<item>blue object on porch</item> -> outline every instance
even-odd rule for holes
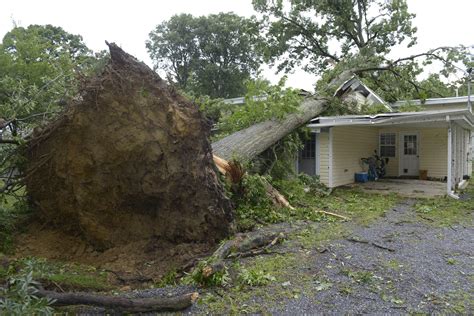
[[[369,176],[367,172],[357,172],[359,173],[355,173],[355,181],[357,182],[364,183],[369,181]]]

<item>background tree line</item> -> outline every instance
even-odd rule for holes
[[[396,46],[412,47],[417,41],[413,18],[405,1],[351,0],[329,1],[312,1],[290,0],[284,1],[252,0],[259,17],[244,18],[232,13],[222,13],[196,17],[188,14],[176,15],[158,25],[150,33],[146,46],[156,70],[165,70],[169,81],[195,100],[214,123],[220,120],[220,125],[227,134],[242,125],[242,118],[249,122],[265,119],[280,112],[281,100],[268,101],[263,105],[254,102],[238,111],[218,100],[246,95],[251,98],[259,94],[267,95],[271,86],[263,78],[259,78],[259,70],[262,64],[274,65],[282,73],[302,69],[319,75],[320,79],[315,84],[316,93],[331,96],[331,91],[327,91],[327,83],[343,71],[350,70],[387,101],[403,99],[455,96],[455,86],[460,87],[460,94],[465,94],[465,82],[462,72],[461,81],[446,80],[461,69],[470,66],[466,47],[438,47],[416,55],[394,58],[390,54]],[[0,164],[5,167],[12,163],[10,149],[34,128],[44,121],[55,117],[69,99],[77,95],[82,78],[100,70],[108,58],[105,52],[94,52],[87,47],[80,35],[71,34],[59,27],[50,25],[31,25],[27,27],[14,26],[4,37],[0,45],[0,127],[2,131]],[[425,67],[434,63],[440,71],[419,81]],[[282,95],[284,100],[283,86],[279,85]],[[257,92],[256,87],[263,87]]]

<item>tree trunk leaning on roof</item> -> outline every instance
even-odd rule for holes
[[[213,154],[221,158],[227,160],[235,159],[243,163],[251,160],[260,154],[297,128],[305,124],[323,112],[327,106],[330,99],[316,95],[314,96],[305,98],[301,104],[298,111],[287,115],[283,120],[269,120],[258,123],[247,128],[234,133],[222,139],[212,143]],[[329,84],[328,91],[338,87],[352,76],[351,71],[344,71]]]

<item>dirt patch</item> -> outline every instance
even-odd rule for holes
[[[20,258],[31,256],[62,262],[73,262],[92,266],[110,272],[110,281],[116,285],[129,285],[135,287],[142,287],[156,283],[168,272],[181,267],[196,258],[210,254],[214,248],[208,243],[182,243],[177,245],[163,240],[155,239],[136,241],[110,248],[104,251],[98,251],[80,237],[66,234],[59,230],[41,228],[40,224],[32,224],[26,233],[21,234],[16,237],[15,257]]]

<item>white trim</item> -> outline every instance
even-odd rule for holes
[[[449,196],[452,192],[451,188],[452,176],[452,129],[451,131],[452,125],[450,124],[448,128],[448,145],[447,152],[448,156],[447,163],[447,193]],[[449,120],[449,117],[447,117],[447,120]]]
[[[331,128],[333,127],[329,128],[329,132],[328,151],[329,151],[328,156],[328,180],[329,188],[332,188],[333,186],[333,128]]]
[[[408,135],[416,135],[417,137],[417,160],[418,158],[417,166],[418,172],[420,169],[420,135],[419,131],[400,131],[399,134],[399,154],[398,169],[399,175],[397,176],[401,176],[405,175],[402,171],[402,156],[404,156],[403,152],[404,148],[404,141],[403,136]]]
[[[402,105],[409,103],[409,104],[420,105],[430,105],[451,104],[460,104],[467,103],[468,99],[468,96],[462,96],[458,97],[437,98],[433,98],[424,100],[417,99],[413,100],[406,100],[398,101],[394,103],[391,104],[392,107],[399,107]],[[473,99],[474,95],[470,95]]]
[[[440,110],[436,111],[411,112],[405,113],[396,113],[380,114],[373,116],[364,115],[354,116],[319,117],[312,120],[310,122],[307,126],[311,128],[318,128],[336,126],[348,126],[352,125],[375,126],[385,126],[409,124],[436,122],[445,122],[446,115],[451,116],[451,121],[456,120],[461,121],[465,124],[467,129],[473,129],[474,125],[474,117],[472,113],[466,110]]]

